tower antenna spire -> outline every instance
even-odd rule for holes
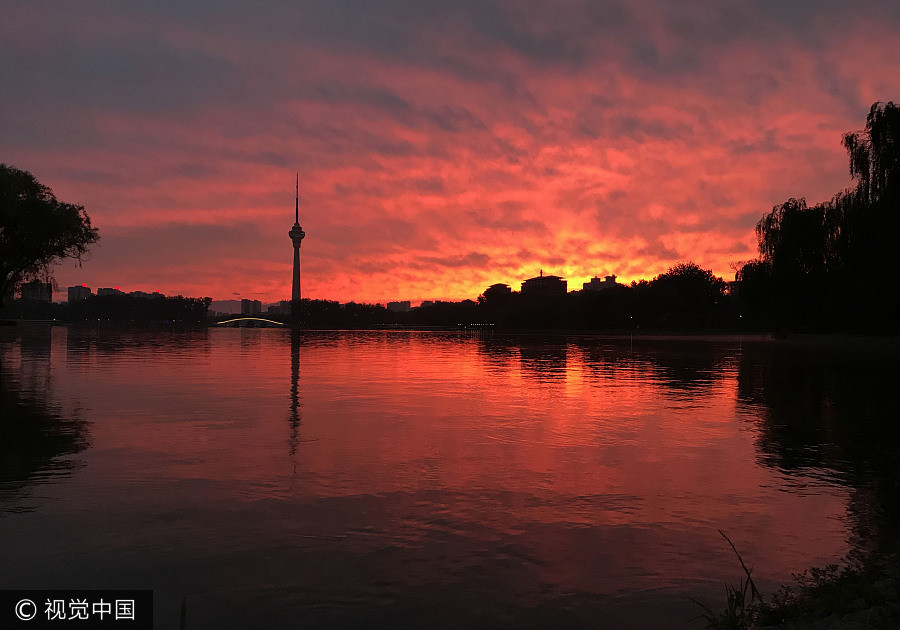
[[[296,187],[295,210],[295,222],[289,233],[293,246],[293,263],[292,300],[292,314],[297,316],[296,305],[301,298],[300,285],[300,253],[301,241],[306,236],[299,223],[299,171],[297,174]]]

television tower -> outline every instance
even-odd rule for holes
[[[294,251],[293,256],[293,271],[292,294],[291,301],[293,307],[301,298],[300,275],[300,253],[301,241],[306,236],[299,223],[299,172],[297,178],[295,206],[295,222],[289,233],[293,246]]]

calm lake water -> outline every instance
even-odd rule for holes
[[[188,628],[503,627],[696,628],[699,609],[688,597],[724,607],[724,582],[741,578],[740,564],[717,530],[727,532],[762,587],[770,592],[807,567],[835,562],[852,550],[871,548],[896,532],[896,345],[863,350],[775,342],[623,340],[578,338],[476,337],[457,334],[393,332],[290,333],[284,330],[227,329],[172,333],[58,328],[0,329],[0,541],[0,588],[153,588],[157,628],[178,628],[181,603],[186,602]]]

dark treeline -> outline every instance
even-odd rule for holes
[[[483,320],[507,329],[630,330],[678,330],[691,331],[728,329],[740,326],[741,318],[736,304],[727,293],[725,281],[693,263],[680,263],[652,280],[636,282],[629,285],[617,285],[597,291],[580,291],[558,296],[532,295],[524,293],[505,293],[487,291],[479,298],[477,306]]]
[[[129,295],[93,295],[85,299],[66,303],[46,303],[24,300],[12,301],[4,311],[4,315],[14,318],[20,317],[28,319],[53,319],[66,322],[97,321],[130,324],[172,323],[187,324],[205,324],[211,298],[194,298],[181,296],[148,298]]]
[[[489,324],[508,330],[564,329],[569,330],[678,330],[691,331],[732,329],[740,326],[741,319],[737,303],[728,295],[725,281],[693,263],[681,263],[652,280],[606,288],[600,291],[584,291],[558,295],[532,294],[487,289],[476,301],[438,302],[406,312],[392,312],[380,305],[349,303],[305,299],[300,302],[297,319],[302,326],[312,328],[362,328],[383,325],[418,327],[456,327],[460,325]]]
[[[336,301],[302,299],[295,310],[294,318],[301,326],[311,328],[331,328],[344,329],[369,328],[386,323],[393,323],[392,314],[383,305],[363,304],[352,302],[342,304]],[[278,319],[289,320],[283,317]]]
[[[856,186],[840,192],[829,201],[809,207],[803,198],[792,198],[777,206],[760,220],[756,228],[760,257],[742,267],[738,273],[741,298],[754,325],[770,329],[828,331],[879,331],[896,330],[900,314],[900,280],[892,254],[900,236],[900,109],[891,102],[884,104],[875,102],[867,117],[865,130],[844,134],[843,143],[849,155],[849,169]]]

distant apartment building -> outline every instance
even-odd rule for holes
[[[402,312],[409,312],[411,309],[411,302],[407,300],[408,301],[398,301],[388,302],[386,308],[390,311],[397,313]]]
[[[43,282],[38,279],[22,284],[20,290],[21,299],[23,300],[44,302],[48,303],[52,302],[52,284],[49,282]]]
[[[266,312],[270,315],[291,315],[291,301],[287,300],[282,300],[276,304],[269,305]]]
[[[550,296],[565,295],[567,291],[567,281],[558,276],[552,275],[544,276],[542,270],[540,276],[528,279],[522,282],[521,289],[522,294]]]
[[[583,284],[583,291],[602,291],[616,286],[620,286],[616,281],[616,275],[608,275],[602,280],[598,277],[592,277],[590,281]]]
[[[248,316],[258,315],[262,313],[262,304],[260,300],[241,299],[241,315]]]
[[[98,296],[121,295],[126,295],[123,291],[119,290],[117,286],[114,288],[98,288],[97,293]]]
[[[91,290],[85,283],[84,285],[68,287],[67,292],[67,298],[69,303],[87,299],[93,294]]]

